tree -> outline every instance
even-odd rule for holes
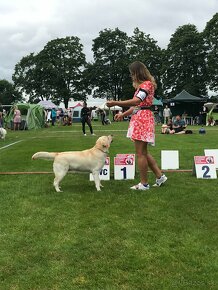
[[[6,80],[0,80],[0,103],[4,105],[10,105],[14,103],[22,100],[22,95],[18,92],[15,89],[12,83],[11,83]]]
[[[62,100],[67,108],[68,106],[68,102],[70,98],[77,100],[85,99],[85,97],[87,90],[86,86],[83,81],[83,71],[85,67],[86,63],[85,54],[82,52],[83,48],[82,44],[80,44],[79,38],[74,36],[60,39],[56,39],[49,42],[47,44],[44,48],[38,55],[38,61],[40,62],[40,66],[43,70],[46,80],[46,84],[47,88],[50,93],[52,101],[58,103]]]
[[[205,57],[203,38],[201,34],[197,30],[196,26],[188,24],[178,28],[175,33],[171,36],[170,42],[164,54],[164,63],[162,72],[163,74],[163,81],[165,89],[165,93],[168,94],[168,97],[172,97],[181,92],[183,89],[196,96],[205,95],[206,91],[206,81],[205,76],[206,72]]]
[[[207,74],[207,83],[209,87],[209,89],[218,93],[218,41],[218,13],[216,13],[211,20],[207,23],[205,28],[203,32],[203,35],[205,44],[206,54]]]
[[[83,47],[78,37],[69,37],[52,40],[46,44],[46,45],[37,55],[31,54],[23,58],[15,67],[15,71],[13,78],[15,85],[19,87],[20,91],[24,92],[30,96],[30,101],[35,101],[41,98],[51,99],[58,105],[62,100],[67,108],[70,97],[75,100],[84,99],[87,92],[85,85],[82,80],[84,68],[86,64],[85,56],[82,51]]]
[[[130,39],[130,57],[132,61],[138,60],[144,63],[155,78],[157,83],[157,87],[156,94],[158,95],[162,95],[161,71],[162,65],[162,52],[161,48],[157,45],[157,41],[156,41],[148,35],[141,31],[137,28],[135,28],[133,34],[133,35]]]
[[[43,70],[38,59],[38,55],[34,55],[34,53],[32,53],[22,58],[19,63],[15,65],[15,70],[12,79],[17,90],[29,96],[29,102],[33,102],[45,99],[45,98],[49,98],[50,94],[46,88],[45,81],[46,79],[44,73],[43,75]]]
[[[88,71],[87,73],[90,77],[90,83],[94,89],[93,92],[95,96],[102,97],[112,98],[115,100],[119,100],[123,95],[123,91],[124,81],[128,74],[129,74],[128,69],[129,58],[128,49],[128,43],[129,39],[126,33],[122,32],[118,28],[114,29],[107,29],[100,31],[99,36],[92,41],[94,42],[92,47],[94,59],[94,63],[88,65]]]
[[[148,68],[155,77],[158,84],[158,89],[157,93],[161,95],[162,89],[160,80],[161,60],[161,49],[157,46],[156,41],[151,38],[150,35],[146,35],[137,28],[135,29],[132,37],[128,37],[127,34],[116,28],[115,30],[107,29],[99,33],[99,38],[94,39],[93,49],[95,62],[93,64],[89,64],[88,72],[92,85],[94,88],[94,95],[110,97],[116,100],[130,98],[133,94],[134,90],[132,86],[132,82],[129,73],[128,67],[131,62],[138,60],[146,64]]]

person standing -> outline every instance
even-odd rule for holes
[[[202,125],[206,125],[207,121],[208,108],[204,105],[203,106],[201,109],[200,114],[200,119],[199,124]]]
[[[106,114],[104,110],[102,108],[100,111],[101,120],[102,124],[103,125],[107,124],[105,118],[106,118]]]
[[[14,108],[14,117],[13,121],[14,125],[14,130],[18,129],[17,130],[21,129],[20,128],[21,120],[21,112],[16,105]]]
[[[84,136],[86,136],[85,128],[85,124],[87,124],[90,130],[91,135],[96,135],[93,133],[93,129],[91,123],[91,111],[92,111],[91,109],[87,107],[87,103],[85,101],[83,104],[83,107],[81,111],[81,115],[82,129]]]
[[[106,106],[111,107],[117,105],[121,107],[130,107],[128,110],[120,114],[115,114],[115,120],[120,120],[127,116],[132,115],[127,133],[127,137],[131,138],[134,142],[140,176],[140,183],[131,187],[134,190],[149,190],[150,187],[148,183],[148,166],[152,170],[156,177],[156,183],[152,186],[160,186],[167,181],[167,177],[162,173],[158,166],[156,161],[148,151],[148,144],[153,145],[155,144],[155,125],[153,113],[150,109],[152,105],[154,97],[154,92],[156,88],[156,83],[154,77],[150,73],[146,66],[142,62],[136,61],[129,65],[130,73],[135,91],[133,98],[125,101],[108,101]]]
[[[4,126],[3,112],[0,111],[0,128],[3,128]]]
[[[4,111],[2,104],[0,102],[0,128],[3,128],[4,126],[4,115],[3,111]]]
[[[155,122],[158,126],[159,123],[161,123],[160,115],[159,114],[159,110],[158,106],[155,106],[154,109],[153,113],[154,113]]]
[[[170,119],[172,114],[170,108],[166,105],[163,111],[164,123],[165,124],[167,124],[169,120]]]
[[[52,126],[54,126],[56,121],[57,113],[55,108],[52,108],[51,112]]]

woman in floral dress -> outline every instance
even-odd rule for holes
[[[130,72],[133,84],[133,86],[136,90],[132,99],[127,100],[123,101],[108,101],[106,106],[111,107],[117,105],[123,107],[131,107],[126,112],[115,115],[114,120],[121,120],[127,116],[132,115],[127,134],[127,137],[132,139],[134,141],[136,153],[138,161],[138,165],[140,176],[140,183],[131,187],[131,189],[138,190],[149,190],[148,177],[148,166],[152,170],[156,177],[156,183],[152,186],[160,186],[168,179],[161,171],[158,166],[156,161],[148,151],[147,145],[149,144],[154,146],[155,142],[155,125],[153,113],[151,110],[152,105],[154,96],[154,92],[156,88],[156,83],[154,77],[150,73],[147,68],[143,63],[137,61],[132,63],[129,67]]]

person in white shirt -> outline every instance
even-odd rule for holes
[[[163,111],[164,123],[165,124],[167,124],[169,120],[170,119],[172,114],[170,108],[166,105]]]

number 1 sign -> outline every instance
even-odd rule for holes
[[[217,178],[215,161],[213,156],[194,156],[195,169],[197,178],[210,179],[215,179]]]
[[[114,159],[114,179],[117,180],[134,179],[135,175],[135,155],[133,154],[117,154],[117,155]]]

